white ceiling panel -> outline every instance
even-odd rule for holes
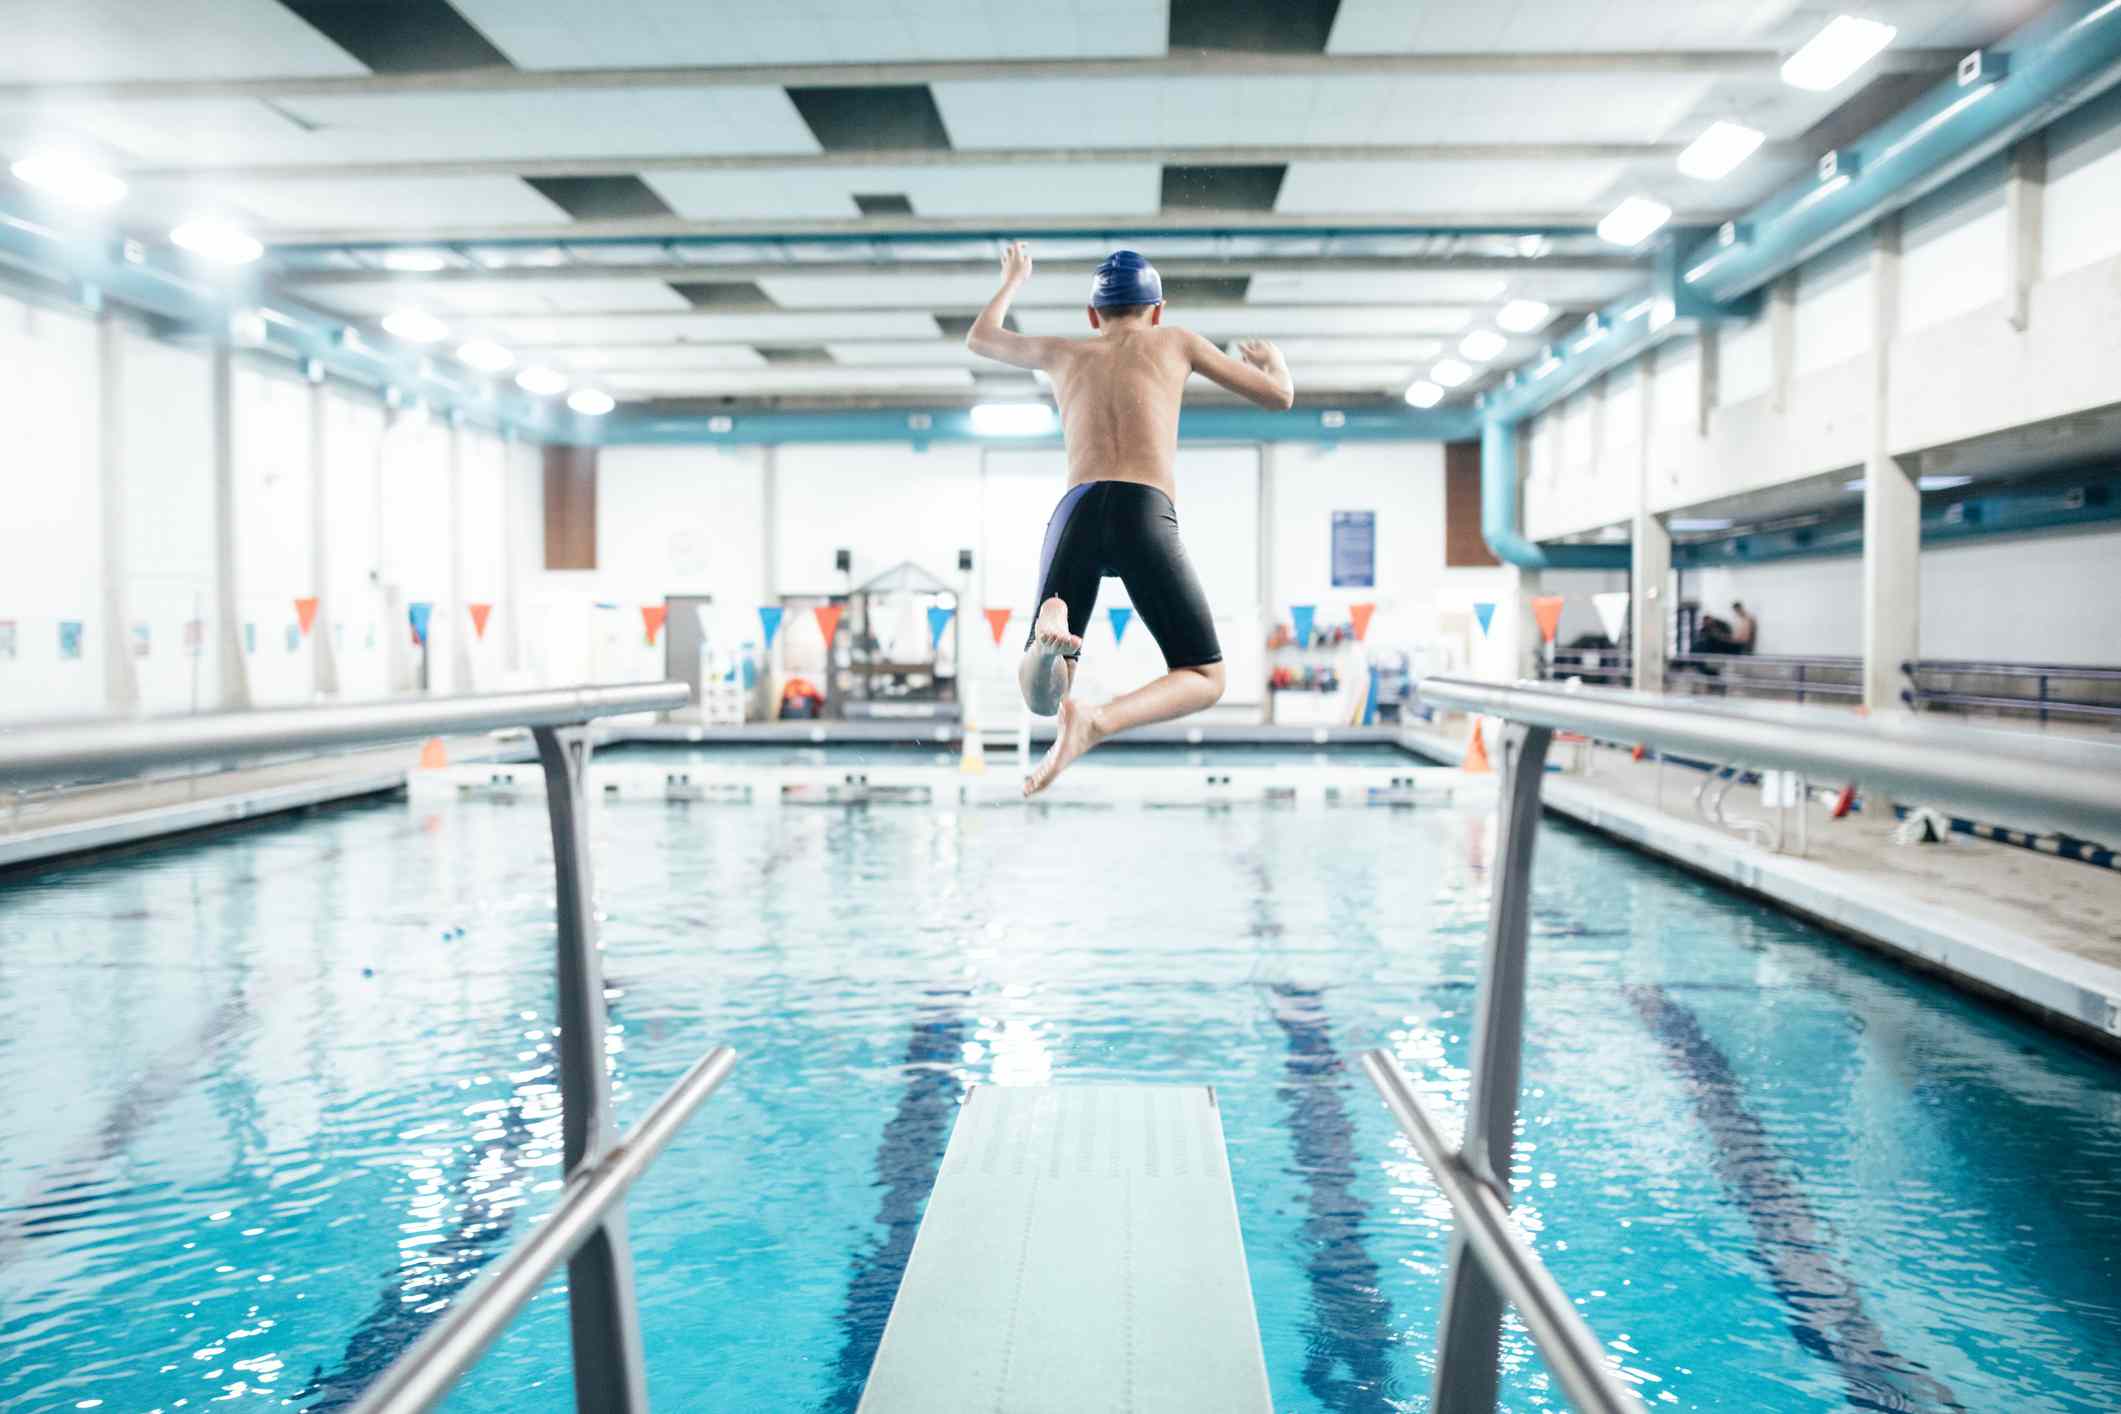
[[[274,0],[9,0],[0,0],[0,29],[7,41],[0,49],[0,79],[8,82],[149,79],[220,79],[253,76],[362,74],[366,68]]]
[[[1381,53],[1752,48],[1761,45],[1798,7],[1796,0],[1608,0],[1590,6],[1567,0],[1496,0],[1478,5],[1411,5],[1402,0],[1341,0],[1328,46],[1328,53]]]
[[[1219,341],[1247,337],[1282,337],[1403,334],[1436,336],[1455,333],[1465,327],[1471,318],[1471,310],[1382,307],[1316,309],[1275,307],[1204,309],[1186,315],[1173,311],[1171,322]],[[1082,333],[1080,313],[1061,310],[1020,310],[1019,321],[1026,333],[1069,335]]]
[[[1454,162],[1296,163],[1289,165],[1276,208],[1285,213],[1375,212],[1441,214],[1459,211],[1544,213],[1594,208],[1619,181],[1624,164],[1609,162]]]
[[[725,396],[800,393],[855,393],[909,389],[932,390],[963,390],[972,387],[972,374],[964,370],[899,370],[785,365],[746,370],[668,371],[598,374],[596,384],[613,392],[677,396]]]
[[[1710,91],[1714,78],[1697,74],[1631,74],[1621,83],[1609,75],[1458,75],[1413,77],[1097,79],[1027,83],[992,81],[939,83],[932,86],[956,145],[960,148],[1263,144],[1361,144],[1435,142],[1656,141]]]
[[[1296,337],[1276,341],[1291,366],[1317,366],[1335,364],[1407,365],[1440,355],[1449,344],[1441,339],[1417,337],[1390,339],[1359,338],[1325,339]]]
[[[857,366],[948,365],[986,371],[1002,371],[1005,366],[975,354],[960,341],[947,339],[924,341],[900,341],[842,344],[827,344],[827,349],[838,363]]]
[[[945,275],[883,271],[853,275],[794,275],[763,278],[756,282],[775,303],[790,308],[875,308],[981,306],[995,294],[999,282],[998,268],[995,274]],[[1019,298],[1029,300],[1029,289]]]
[[[309,178],[216,183],[204,207],[244,211],[270,229],[325,228],[398,231],[456,224],[561,224],[570,219],[562,209],[514,177],[485,177],[378,179]]]
[[[738,315],[686,314],[550,318],[493,318],[487,324],[501,335],[527,344],[550,345],[626,344],[652,341],[743,342],[760,339],[805,340],[822,344],[834,338],[940,339],[940,330],[931,316],[919,313],[859,312],[834,314],[791,312]]]
[[[578,370],[611,371],[615,377],[634,372],[673,370],[704,371],[708,370],[762,368],[768,361],[754,348],[743,345],[730,344],[699,346],[679,345],[643,348],[608,348],[586,347],[539,351],[540,360],[561,363]]]
[[[295,286],[295,292],[301,299],[353,314],[377,315],[412,305],[441,314],[474,315],[542,315],[583,312],[658,312],[691,310],[691,303],[667,285],[655,281],[627,280],[428,282],[411,279],[393,283]]]
[[[1166,0],[1048,0],[1029,8],[999,0],[904,0],[882,5],[870,0],[795,0],[773,5],[702,4],[697,0],[609,0],[587,9],[572,0],[456,0],[456,7],[519,65],[534,68],[782,63],[876,62],[890,60],[1112,56],[1162,54],[1168,29]]]
[[[1083,163],[963,167],[859,167],[764,171],[652,173],[643,178],[683,217],[699,220],[852,218],[860,214],[854,194],[899,194],[908,197],[916,214],[924,216],[1033,216],[1150,213],[1160,206],[1160,169],[1152,164]]]
[[[1262,271],[1251,276],[1247,294],[1248,302],[1263,304],[1355,304],[1406,301],[1482,304],[1500,298],[1510,282],[1507,276],[1480,272],[1354,272],[1282,273]]]

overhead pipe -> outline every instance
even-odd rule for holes
[[[600,431],[603,444],[696,444],[745,445],[793,442],[909,442],[920,448],[935,442],[979,441],[997,445],[1058,446],[1062,435],[1057,419],[1046,430],[1023,434],[986,432],[975,427],[968,407],[936,407],[924,409],[891,408],[672,414],[623,409],[606,417]],[[1457,441],[1477,435],[1477,414],[1469,408],[1420,410],[1395,404],[1371,407],[1277,411],[1247,407],[1192,407],[1180,411],[1180,441],[1264,442],[1291,441],[1333,444],[1343,441],[1396,440]]]
[[[1965,55],[1955,75],[1855,142],[1826,155],[1811,178],[1798,182],[1690,248],[1683,261],[1682,283],[1712,301],[1727,301],[1758,289],[1803,261],[2006,149],[2010,144],[2121,81],[2121,0],[2063,0],[1992,47]]]

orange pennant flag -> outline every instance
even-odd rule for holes
[[[1530,599],[1530,606],[1545,642],[1552,644],[1555,640],[1564,603],[1563,596],[1539,596]]]
[[[313,627],[318,613],[319,599],[314,596],[295,598],[294,604],[301,633],[306,637]]]
[[[1013,614],[1013,610],[1005,607],[991,607],[984,610],[984,614],[990,627],[996,646],[1001,644],[1009,622]]]
[[[467,606],[477,638],[483,639],[493,607],[493,603],[472,603]]]
[[[649,645],[654,645],[667,619],[667,605],[643,605],[641,611]]]
[[[1469,773],[1484,773],[1492,771],[1492,766],[1483,741],[1480,719],[1475,718],[1467,754],[1463,763],[1463,769]]]
[[[844,609],[844,605],[836,604],[818,605],[814,610],[817,624],[828,649],[832,643]]]
[[[1350,606],[1352,624],[1355,636],[1358,641],[1365,641],[1367,631],[1376,607],[1375,603],[1358,603]]]

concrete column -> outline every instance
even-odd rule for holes
[[[450,515],[449,586],[442,602],[436,605],[436,619],[446,619],[446,639],[451,659],[451,692],[462,693],[475,690],[469,617],[464,595],[466,526],[464,461],[466,438],[460,413],[453,409],[448,415],[448,466]]]
[[[523,598],[523,548],[519,543],[521,508],[526,492],[518,483],[521,479],[522,449],[513,430],[503,432],[502,514],[504,523],[500,627],[504,670],[512,677],[522,671],[521,623]]]
[[[106,700],[110,711],[117,714],[136,712],[141,700],[137,668],[132,653],[130,625],[130,560],[125,507],[124,387],[123,328],[106,312],[98,322],[98,445],[101,530],[101,615],[106,626],[101,635]],[[181,639],[163,644],[164,653],[182,653]]]
[[[1722,328],[1711,324],[1705,327],[1697,339],[1698,361],[1698,375],[1695,415],[1695,436],[1704,440],[1711,435],[1713,414],[1720,402],[1720,357],[1722,342]]]
[[[1863,576],[1864,702],[1873,713],[1902,708],[1902,662],[1919,656],[1920,495],[1917,482],[1889,452],[1889,378],[1892,342],[1898,330],[1900,283],[1900,223],[1897,214],[1881,221],[1874,229],[1871,257],[1872,285],[1870,438],[1865,470]]]
[[[1274,573],[1273,539],[1277,522],[1274,512],[1274,492],[1283,450],[1274,442],[1261,443],[1259,452],[1257,496],[1258,513],[1255,539],[1262,632],[1278,620],[1278,594]]]
[[[216,616],[221,710],[248,710],[253,704],[242,626],[237,534],[238,521],[233,418],[233,352],[224,337],[215,341],[210,353],[210,396],[215,514]]]
[[[2016,143],[2010,150],[2005,188],[2007,205],[2008,315],[2012,328],[2022,333],[2028,328],[2030,289],[2041,279],[2041,256],[2046,175],[2046,141],[2044,132],[2036,132]]]
[[[1639,691],[1663,693],[1668,652],[1668,607],[1666,593],[1671,567],[1671,536],[1663,519],[1650,511],[1654,435],[1657,428],[1656,385],[1657,349],[1646,350],[1639,362],[1640,443],[1633,515],[1629,606],[1633,660],[1632,686]],[[1704,382],[1711,378],[1713,335],[1705,335],[1700,341]]]
[[[337,697],[343,689],[332,625],[339,608],[333,589],[336,561],[327,498],[329,437],[327,430],[328,400],[320,375],[309,384],[310,440],[308,451],[312,495],[313,549],[310,593],[318,597],[319,605],[311,634],[314,692],[321,697]]]
[[[1786,413],[1794,366],[1794,321],[1798,273],[1793,271],[1779,277],[1768,287],[1767,308],[1770,330],[1772,367],[1772,410],[1778,414]]]

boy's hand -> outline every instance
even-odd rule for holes
[[[1022,285],[1031,277],[1033,266],[1027,243],[1015,240],[1006,246],[1002,255],[1002,271],[1004,283],[1010,285]]]
[[[1265,339],[1248,339],[1240,342],[1239,353],[1245,362],[1264,371],[1272,372],[1282,366],[1282,356],[1277,346]]]

